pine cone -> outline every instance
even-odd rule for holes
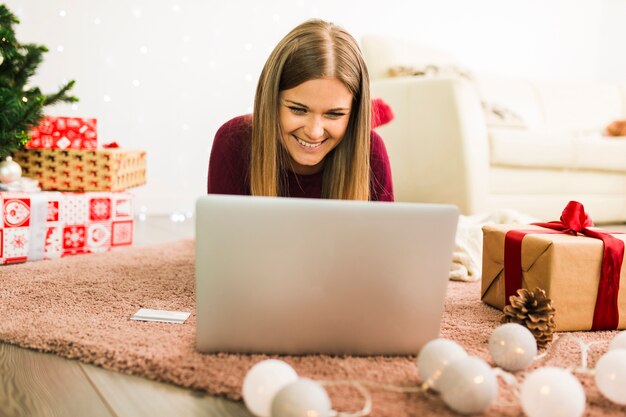
[[[544,290],[539,288],[535,288],[531,291],[524,289],[519,289],[517,292],[518,296],[510,296],[510,305],[505,306],[502,323],[518,323],[528,328],[534,336],[537,342],[538,348],[544,348],[553,338],[553,334],[555,327],[555,309],[551,306],[551,301],[547,296]]]

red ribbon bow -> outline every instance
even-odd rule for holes
[[[551,230],[510,230],[505,237],[505,258],[504,262],[505,284],[505,298],[506,304],[510,304],[510,298],[522,286],[521,267],[521,249],[523,237],[527,234],[563,233],[575,235],[581,235],[602,240],[604,245],[600,279],[594,312],[592,330],[612,330],[617,329],[619,322],[618,296],[620,280],[620,275],[624,254],[624,242],[607,233],[589,229],[593,224],[592,220],[585,212],[582,204],[575,201],[570,201],[563,211],[560,220],[546,223],[532,223]]]

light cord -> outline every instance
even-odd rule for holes
[[[367,416],[371,413],[372,409],[372,399],[371,395],[367,389],[361,384],[357,381],[349,381],[319,381],[323,386],[344,385],[349,385],[359,391],[363,397],[365,401],[363,408],[359,411],[355,412],[340,412],[335,410],[331,410],[330,417],[362,417]]]
[[[493,372],[496,376],[501,378],[505,384],[511,387],[515,398],[519,400],[521,397],[520,389],[520,385],[515,375],[502,369],[498,367],[493,368]],[[499,400],[498,403],[503,406],[511,407],[518,406],[518,402],[510,401],[505,401]]]
[[[583,374],[592,375],[596,372],[594,368],[589,369],[588,365],[588,358],[590,347],[601,342],[597,341],[586,343],[580,339],[576,339],[579,345],[581,350],[581,366],[577,368],[570,368],[571,371],[575,373],[579,373]]]
[[[567,341],[575,341],[580,348],[580,366],[573,366],[566,368],[573,373],[593,375],[595,370],[588,367],[589,351],[592,346],[602,343],[604,341],[593,341],[586,343],[581,339],[568,334],[569,335],[563,335],[558,337],[546,352],[535,357],[535,361],[541,361],[541,365],[545,365],[545,362],[553,356],[557,349],[557,347]]]
[[[331,410],[331,417],[361,417],[368,416],[372,410],[372,398],[370,393],[366,387],[381,389],[386,391],[398,393],[428,393],[428,386],[426,383],[419,386],[397,386],[389,384],[379,383],[367,381],[351,380],[345,380],[341,381],[317,381],[324,386],[345,385],[349,385],[359,391],[365,400],[365,404],[361,410],[354,412],[339,412],[335,410]]]
[[[318,381],[321,385],[326,386],[348,385],[356,389],[364,397],[364,405],[361,410],[354,412],[342,412],[331,409],[330,417],[364,417],[370,415],[373,403],[371,394],[366,387],[404,394],[419,393],[429,397],[435,397],[431,389],[432,385],[432,380],[428,380],[417,386],[398,386],[389,384],[358,380],[329,380],[325,381]],[[554,341],[546,351],[539,355],[535,356],[533,362],[540,362],[540,366],[545,366],[545,363],[553,357],[558,347],[563,343],[567,341],[576,341],[580,348],[580,366],[573,366],[566,369],[574,373],[593,375],[596,369],[588,367],[589,353],[592,346],[602,343],[604,341],[592,341],[587,343],[582,340],[571,335],[561,335]],[[503,380],[505,384],[511,387],[514,395],[518,401],[521,397],[521,385],[517,378],[517,376],[498,367],[491,368],[495,375]],[[498,401],[501,406],[518,406],[520,402],[506,401]]]

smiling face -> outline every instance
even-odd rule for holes
[[[279,117],[283,144],[290,158],[294,172],[298,174],[310,175],[322,170],[325,156],[341,142],[348,126],[352,106],[353,96],[343,83],[335,78],[323,78],[310,80],[302,83],[293,88],[285,90],[280,93],[280,102]]]

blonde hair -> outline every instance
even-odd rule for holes
[[[316,19],[304,22],[287,34],[278,44],[270,55],[260,75],[254,103],[250,173],[251,195],[280,196],[286,193],[286,172],[288,157],[283,146],[279,117],[279,95],[281,91],[293,88],[308,80],[332,77],[343,83],[353,96],[352,107],[346,131],[340,143],[325,157],[322,192],[322,198],[361,200],[369,200],[370,162],[370,107],[369,76],[360,50],[354,38],[342,28],[331,23]]]

